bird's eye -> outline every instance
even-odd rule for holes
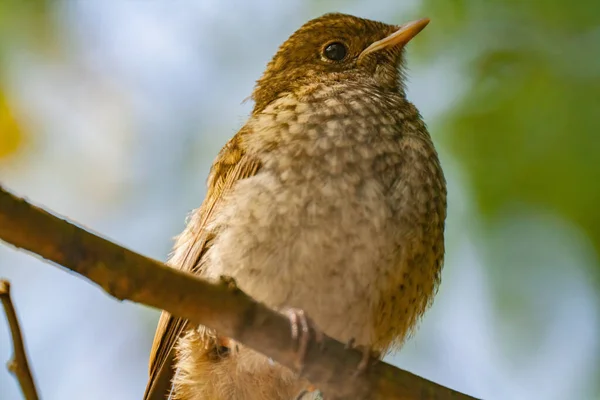
[[[346,47],[343,43],[337,42],[328,44],[323,51],[323,56],[330,60],[335,61],[341,61],[347,55],[347,51]]]

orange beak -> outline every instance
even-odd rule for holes
[[[379,51],[383,49],[387,49],[398,46],[404,46],[413,38],[427,26],[430,21],[430,18],[423,18],[418,20],[410,22],[400,26],[397,31],[382,39],[373,43],[369,46],[359,55],[359,59],[369,54]]]

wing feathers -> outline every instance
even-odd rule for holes
[[[242,130],[228,142],[221,151],[212,167],[208,180],[208,188],[206,197],[201,207],[193,212],[186,228],[176,241],[173,252],[168,264],[175,268],[196,273],[201,275],[201,257],[210,246],[214,233],[207,230],[207,227],[214,217],[224,196],[238,181],[255,175],[260,170],[260,163],[255,159],[247,155],[243,150],[241,140],[244,130]],[[170,388],[170,384],[173,373],[174,348],[178,339],[186,329],[186,321],[172,316],[164,310],[160,317],[150,355],[149,366],[149,379],[143,400],[164,400]]]

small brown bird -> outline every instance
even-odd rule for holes
[[[342,14],[327,14],[306,23],[280,47],[253,91],[254,109],[246,124],[222,149],[212,167],[208,180],[208,191],[202,206],[192,214],[186,229],[178,238],[169,265],[217,281],[221,275],[233,277],[240,289],[266,305],[282,312],[289,308],[302,309],[324,333],[340,341],[351,342],[383,354],[400,346],[431,302],[439,282],[444,252],[444,228],[446,213],[446,184],[436,151],[418,110],[406,98],[403,69],[405,45],[427,25],[428,19],[395,26]],[[310,384],[286,368],[206,327],[196,327],[163,311],[150,356],[150,378],[144,399],[217,400],[292,400]]]

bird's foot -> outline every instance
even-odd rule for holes
[[[299,373],[302,371],[309,344],[311,339],[311,330],[314,332],[315,340],[318,344],[321,344],[323,339],[323,335],[321,331],[317,329],[302,309],[289,308],[284,310],[284,312],[290,321],[292,338],[298,345],[296,353],[295,367]]]
[[[346,349],[356,349],[362,352],[362,357],[359,363],[356,370],[353,375],[355,377],[362,374],[367,370],[369,366],[380,360],[381,356],[381,353],[367,346],[359,345],[355,347],[355,339],[352,337],[346,345]]]

